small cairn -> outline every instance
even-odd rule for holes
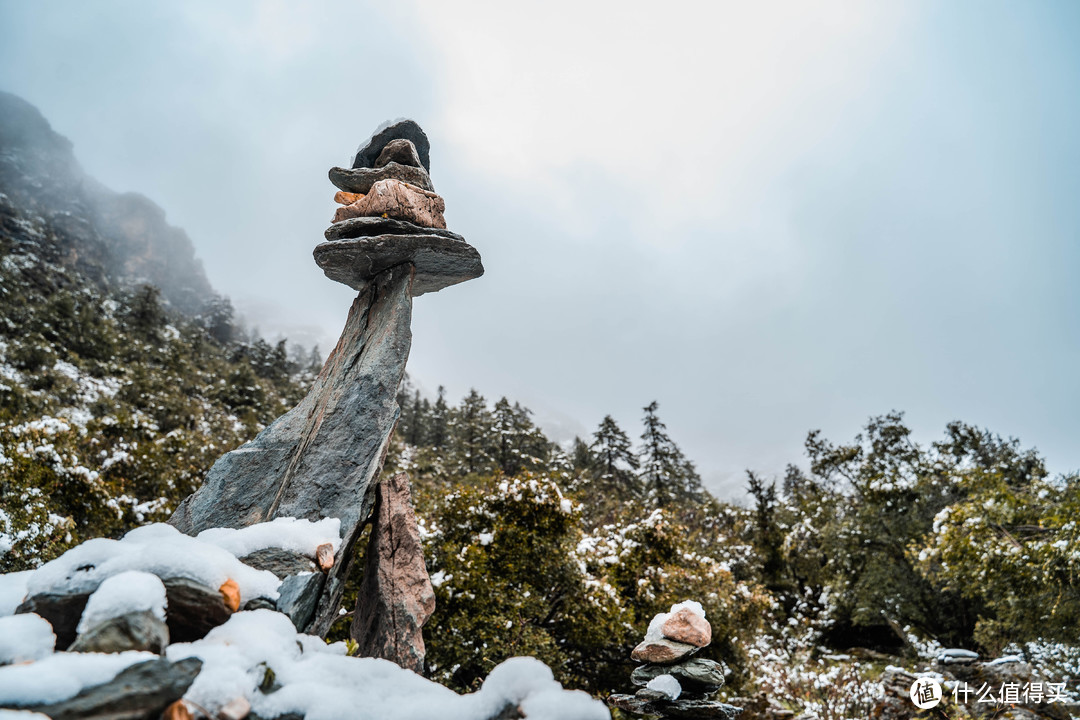
[[[742,712],[742,708],[709,699],[724,685],[726,668],[722,663],[703,658],[693,658],[694,654],[711,643],[712,630],[701,605],[693,600],[672,605],[669,613],[659,613],[652,619],[644,639],[632,652],[631,658],[642,663],[630,676],[633,684],[640,687],[635,694],[612,694],[607,701],[610,706],[636,714],[659,716],[665,718],[720,718],[730,720]]]

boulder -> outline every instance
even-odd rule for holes
[[[392,162],[407,166],[418,167],[423,167],[415,145],[408,139],[401,138],[389,142],[384,146],[374,164],[374,168],[381,168]]]
[[[417,235],[389,235],[367,236],[321,243],[314,250],[314,258],[328,278],[360,290],[366,288],[373,278],[392,267],[409,264],[415,268],[415,278],[410,293],[415,297],[481,276],[484,270],[479,253],[467,242],[432,233]]]
[[[189,658],[174,663],[162,658],[133,665],[122,671],[108,682],[85,689],[73,698],[53,704],[23,707],[19,709],[42,713],[53,720],[97,719],[102,720],[157,720],[168,706],[183,696],[198,674],[202,664],[198,658]]]
[[[176,577],[162,580],[166,590],[166,621],[171,642],[191,642],[202,638],[212,629],[226,622],[232,614],[220,591],[188,578]]]
[[[412,505],[409,479],[407,473],[398,473],[381,481],[376,490],[376,503],[362,577],[350,635],[359,644],[359,656],[383,658],[418,673],[423,672],[425,650],[422,628],[435,609],[435,595],[425,564],[422,545]]]
[[[315,572],[316,566],[312,559],[304,555],[279,548],[265,548],[239,558],[241,562],[254,568],[271,572],[280,580],[292,575]]]
[[[342,542],[334,566],[329,572],[318,596],[316,613],[304,631],[323,635],[336,617],[354,544],[374,502],[374,482],[380,469],[399,410],[396,399],[411,344],[412,268],[402,264],[373,277],[353,303],[340,339],[304,400],[243,446],[218,458],[201,487],[181,503],[169,522],[189,535],[213,527],[241,527],[278,517],[293,517],[317,520],[330,516],[341,520]]]
[[[50,623],[56,636],[56,651],[66,650],[76,639],[78,623],[89,599],[89,593],[64,594],[43,593],[26,598],[16,609],[15,613],[35,613]]]
[[[170,635],[167,625],[151,611],[139,611],[120,615],[100,623],[80,634],[68,649],[71,652],[119,653],[131,650],[152,652],[160,655],[169,643]]]
[[[631,655],[632,659],[641,662],[663,665],[668,665],[676,663],[697,652],[699,648],[693,645],[672,641],[665,638],[655,640],[648,640],[644,641],[634,648]]]
[[[427,191],[434,191],[434,187],[429,175],[423,168],[406,165],[395,162],[391,162],[384,166],[377,168],[360,168],[348,169],[337,167],[331,168],[328,174],[331,183],[339,189],[348,193],[361,195],[369,193],[371,189],[377,182],[390,179],[408,183]]]
[[[692,658],[673,665],[663,665],[647,664],[635,668],[630,678],[634,685],[643,686],[656,677],[666,674],[674,676],[687,692],[704,693],[713,693],[725,684],[725,666],[721,663],[705,658]]]
[[[304,630],[312,620],[318,604],[320,595],[324,585],[325,577],[321,572],[312,572],[290,576],[284,579],[279,588],[279,597],[276,603],[276,609],[289,617],[298,630]]]
[[[408,221],[424,227],[447,228],[443,215],[445,204],[442,198],[435,193],[396,179],[385,179],[375,183],[367,194],[352,204],[337,208],[333,221],[337,222],[354,217],[387,217]]]
[[[687,608],[683,608],[670,614],[663,624],[661,630],[664,637],[674,641],[689,644],[700,648],[711,644],[711,626],[706,619],[697,613]]]
[[[430,143],[425,133],[415,121],[407,119],[401,119],[386,123],[379,127],[367,141],[361,145],[354,157],[353,168],[374,167],[376,161],[387,144],[394,140],[401,139],[409,140],[415,148],[420,162],[426,170],[430,171]]]

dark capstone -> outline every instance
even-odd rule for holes
[[[16,613],[35,613],[50,623],[56,636],[56,651],[66,650],[76,640],[78,624],[89,597],[88,593],[67,595],[43,593],[25,599],[16,609]]]
[[[658,715],[668,718],[675,718],[687,720],[698,719],[709,719],[732,720],[743,712],[743,708],[723,703],[703,700],[686,700],[680,699],[673,702],[662,700],[653,700],[637,695],[613,694],[607,698],[607,704],[618,709],[644,715]]]
[[[276,602],[277,610],[288,616],[298,630],[303,630],[311,621],[317,606],[325,577],[322,573],[318,572],[289,576],[283,580],[278,590],[280,596]]]
[[[372,279],[388,268],[409,264],[415,266],[415,278],[411,289],[414,297],[482,276],[484,271],[479,252],[465,241],[427,233],[425,228],[425,234],[411,235],[382,235],[324,242],[314,248],[315,261],[323,270],[327,277],[358,290],[365,288]]]
[[[464,237],[449,230],[438,228],[423,227],[407,221],[398,219],[377,217],[354,217],[333,224],[324,232],[324,236],[327,241],[386,235],[435,235],[464,242]]]
[[[280,579],[296,574],[317,571],[316,565],[313,560],[304,555],[279,548],[265,548],[241,557],[240,561],[253,568],[271,572]]]
[[[345,169],[338,167],[331,168],[329,172],[329,178],[333,185],[346,192],[367,194],[377,181],[389,179],[398,180],[433,192],[434,188],[429,175],[422,167],[416,167],[392,162],[387,165],[379,168],[363,168]]]
[[[81,634],[69,648],[69,652],[84,652],[117,653],[131,650],[140,651],[147,651],[160,654],[169,643],[169,632],[166,624],[150,611],[141,611],[124,614],[102,622]]]
[[[411,141],[415,147],[420,161],[424,168],[430,172],[430,143],[425,133],[415,121],[407,119],[402,119],[379,130],[364,144],[360,148],[354,157],[353,168],[370,168],[375,166],[376,161],[384,148],[391,140],[404,139]]]
[[[708,693],[714,692],[724,685],[725,677],[725,669],[723,664],[715,661],[703,658],[693,658],[676,664],[667,666],[650,664],[640,666],[634,669],[631,676],[631,681],[636,685],[643,686],[658,675],[669,674],[676,678],[685,690]]]
[[[178,577],[163,580],[167,598],[166,622],[172,642],[190,642],[203,638],[212,629],[226,622],[232,614],[219,591],[191,579]]]
[[[277,610],[276,602],[267,598],[259,597],[248,601],[243,605],[242,610],[247,611],[262,609]]]
[[[198,658],[189,658],[174,663],[162,658],[134,665],[122,671],[110,681],[84,690],[71,699],[48,705],[28,706],[21,709],[43,713],[54,720],[71,720],[93,718],[100,720],[156,720],[168,705],[181,698],[198,674],[203,663]]]
[[[280,517],[293,517],[317,520],[327,517],[341,518],[342,546],[319,597],[315,618],[304,631],[323,635],[337,617],[353,547],[374,502],[374,484],[400,411],[396,399],[411,344],[412,272],[407,265],[388,270],[366,286],[353,303],[342,335],[305,399],[243,446],[222,456],[210,470],[201,488],[182,502],[169,522],[191,536],[210,527],[242,527]]]
[[[404,139],[397,139],[387,143],[374,163],[374,167],[381,168],[390,163],[398,163],[405,166],[422,167],[415,145],[411,141]]]

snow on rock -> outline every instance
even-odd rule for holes
[[[84,689],[110,681],[120,672],[133,664],[157,658],[153,653],[132,651],[112,654],[86,653],[55,653],[33,663],[0,667],[0,706],[14,706],[48,704],[63,701],[75,696]]]
[[[165,621],[166,591],[164,585],[157,575],[141,571],[126,571],[111,576],[104,580],[89,598],[78,625],[78,633],[81,634],[101,623],[125,614],[143,611],[150,611],[160,620]]]
[[[56,637],[49,622],[34,613],[0,617],[0,666],[16,663],[21,663],[39,660],[53,653],[56,641]]]
[[[120,540],[97,538],[85,542],[32,572],[27,585],[28,594],[55,593],[61,594],[92,593],[107,578],[120,573],[133,570],[151,573],[162,579],[185,577],[216,589],[230,579],[234,580],[240,589],[241,603],[256,597],[276,598],[279,581],[272,573],[255,569],[241,563],[232,553],[217,545],[184,535],[167,524],[151,524],[131,531]]]
[[[681,685],[675,677],[669,674],[662,674],[652,679],[647,683],[646,688],[663,694],[671,701],[677,700],[682,691]]]
[[[555,720],[567,717],[582,720],[610,718],[604,705],[579,691],[564,692],[547,667],[533,658],[514,658],[495,668],[477,693],[463,696],[382,659],[346,657],[344,643],[328,645],[318,638],[299,634],[285,616],[269,610],[242,611],[198,641],[171,645],[166,654],[171,661],[193,656],[204,660],[202,671],[184,698],[213,712],[238,697],[244,697],[259,716],[270,718],[287,713],[297,713],[309,720],[426,720],[436,716],[444,720],[487,720],[512,703],[521,706],[530,720]],[[269,668],[280,688],[267,695],[257,689]]]
[[[340,545],[340,520],[336,518],[326,518],[316,521],[286,517],[280,517],[268,522],[260,523],[237,529],[229,528],[213,528],[202,531],[196,536],[199,540],[213,544],[228,551],[238,558],[266,548],[279,548],[314,558],[318,547],[323,544],[332,544],[335,554]]]
[[[27,582],[33,571],[24,571],[5,574],[0,574],[0,618],[13,614],[18,606],[25,598],[27,590]]]
[[[671,615],[682,609],[687,609],[705,619],[705,612],[702,606],[698,601],[687,600],[672,605],[668,613],[659,613],[651,620],[644,638],[644,643],[653,643],[658,642],[664,639],[662,628]]]

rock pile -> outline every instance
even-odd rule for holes
[[[712,629],[700,604],[693,601],[685,601],[672,606],[669,613],[658,613],[650,623],[644,639],[632,652],[631,658],[644,664],[636,667],[631,676],[632,684],[642,687],[634,695],[614,694],[608,698],[608,704],[622,710],[645,715],[658,715],[665,718],[722,718],[728,720],[742,712],[741,708],[709,699],[724,685],[726,667],[723,663],[692,656],[711,643]]]

